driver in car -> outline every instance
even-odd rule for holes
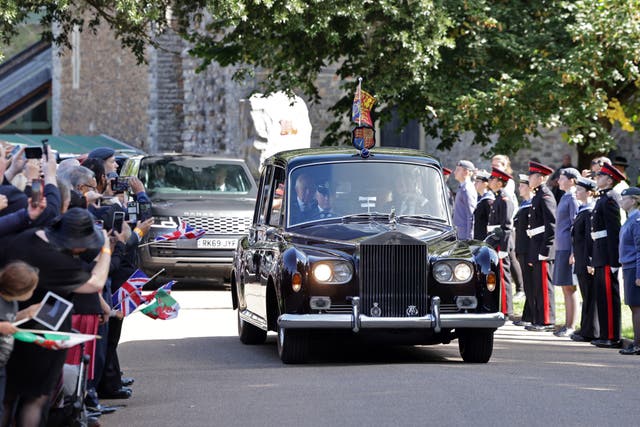
[[[332,209],[332,199],[333,199],[330,188],[328,184],[323,184],[317,186],[316,193],[316,199],[318,207],[318,218],[324,219],[325,218],[330,218],[336,216]]]

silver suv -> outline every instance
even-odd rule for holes
[[[121,176],[137,176],[143,182],[152,201],[151,213],[156,220],[147,239],[151,242],[158,236],[175,231],[182,220],[194,228],[206,230],[206,234],[196,239],[184,239],[160,241],[140,248],[142,267],[148,274],[153,274],[164,267],[169,277],[191,277],[228,281],[235,250],[239,239],[246,234],[251,224],[257,191],[255,182],[244,160],[193,155],[171,154],[153,156],[137,156],[127,159],[121,170]]]

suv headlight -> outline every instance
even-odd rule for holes
[[[177,228],[179,224],[179,220],[177,217],[161,216],[154,216],[154,223],[151,227],[168,228]]]
[[[440,261],[435,264],[433,268],[433,274],[438,282],[443,283],[455,284],[468,282],[471,278],[474,270],[472,265],[465,261]]]
[[[313,265],[311,272],[313,277],[318,283],[327,284],[344,284],[349,282],[353,275],[352,265],[348,262],[342,261],[322,261]]]

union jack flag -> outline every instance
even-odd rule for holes
[[[172,280],[162,286],[156,290],[148,294],[142,296],[143,299],[145,303],[149,303],[149,302],[153,301],[158,291],[163,290],[169,294],[172,288],[172,286],[178,281]]]
[[[112,296],[113,307],[122,311],[123,315],[127,316],[133,312],[141,304],[145,302],[142,296],[141,291],[142,287],[149,281],[149,277],[143,272],[137,269],[121,286]]]
[[[198,229],[192,226],[181,220],[179,226],[175,231],[158,236],[155,239],[155,241],[162,241],[182,239],[196,239],[202,236],[206,233],[206,230]]]

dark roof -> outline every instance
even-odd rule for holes
[[[353,159],[374,160],[392,160],[410,162],[418,161],[440,166],[439,161],[433,157],[421,151],[412,149],[391,147],[377,147],[370,150],[370,155],[366,158],[362,158],[354,147],[342,146],[338,147],[321,147],[297,150],[284,151],[276,154],[265,162],[283,165],[288,165],[289,169],[300,165],[320,162],[335,161],[345,161]]]

